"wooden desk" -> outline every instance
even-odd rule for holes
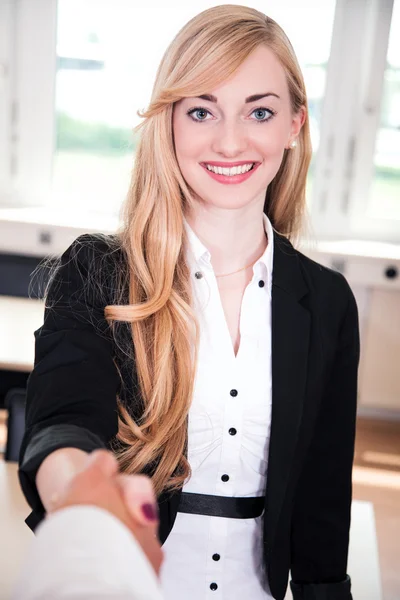
[[[42,325],[44,312],[44,302],[40,300],[4,296],[0,296],[0,369],[13,371],[30,372],[32,369],[34,361],[34,331]]]

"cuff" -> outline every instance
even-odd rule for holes
[[[20,458],[20,465],[18,473],[20,484],[23,492],[28,503],[37,515],[39,520],[44,516],[45,511],[36,487],[36,477],[38,469],[44,460],[49,454],[58,449],[68,447],[77,448],[87,452],[90,452],[96,449],[105,447],[105,445],[99,436],[84,428],[75,425],[61,424],[58,424],[46,427],[33,435],[26,448],[24,454]]]
[[[341,582],[331,583],[321,583],[317,584],[311,583],[296,583],[292,581],[290,583],[291,590],[293,595],[293,600],[352,600],[351,587],[351,578],[347,575],[345,580]]]

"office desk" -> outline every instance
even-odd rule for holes
[[[43,322],[44,306],[44,301],[34,299],[0,296],[0,370],[4,370],[24,372],[31,372],[34,361],[34,331],[40,327]]]

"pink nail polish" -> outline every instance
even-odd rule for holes
[[[151,521],[155,521],[157,518],[157,511],[155,507],[155,506],[150,503],[146,503],[141,506],[142,511],[147,520]]]

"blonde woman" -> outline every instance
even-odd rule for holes
[[[351,600],[350,579],[346,572],[349,532],[359,350],[358,320],[355,299],[344,277],[308,259],[293,247],[304,220],[306,176],[311,154],[306,94],[303,78],[291,44],[280,27],[264,14],[243,6],[223,5],[205,11],[189,22],[174,39],[160,64],[149,108],[145,113],[121,230],[114,236],[80,236],[65,253],[48,289],[44,326],[36,332],[36,362],[28,384],[27,428],[21,453],[20,479],[33,512],[26,522],[33,528],[51,506],[51,500],[79,468],[87,452],[104,446],[114,448],[123,473],[149,473],[155,486],[160,514],[160,537],[166,555],[161,580],[166,598],[201,600],[209,597],[283,600],[291,570],[293,598]]]

